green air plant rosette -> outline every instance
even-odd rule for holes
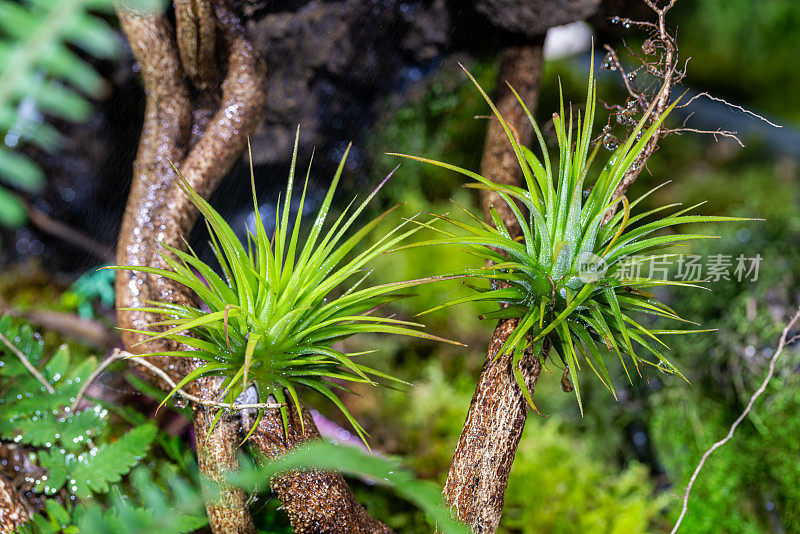
[[[582,358],[613,395],[617,397],[602,354],[610,350],[619,357],[630,382],[631,378],[623,354],[629,356],[640,375],[639,364],[648,364],[686,379],[662,353],[668,348],[660,335],[703,332],[708,330],[662,330],[645,327],[630,316],[635,312],[689,323],[645,290],[659,285],[697,286],[693,283],[642,278],[626,279],[613,276],[625,262],[647,260],[647,254],[685,241],[718,237],[698,234],[653,235],[658,231],[678,224],[750,220],[743,218],[689,215],[696,205],[665,216],[661,212],[679,205],[672,204],[631,216],[631,210],[655,189],[630,203],[625,196],[614,199],[614,193],[626,172],[637,164],[638,158],[675,103],[648,126],[643,117],[624,144],[615,150],[601,169],[587,194],[584,190],[599,144],[590,152],[596,86],[590,70],[586,109],[583,119],[579,111],[574,129],[572,109],[566,117],[562,94],[559,114],[552,115],[560,154],[554,168],[541,131],[519,95],[514,91],[535,131],[542,153],[541,161],[529,148],[521,146],[487,94],[467,72],[507,133],[524,176],[525,188],[496,183],[468,169],[416,156],[393,154],[456,171],[474,180],[468,187],[496,192],[509,206],[522,230],[522,239],[513,239],[495,208],[490,209],[494,227],[467,211],[473,223],[463,223],[443,215],[437,217],[454,227],[454,231],[432,228],[441,237],[405,246],[455,245],[491,264],[487,267],[452,274],[490,280],[489,288],[475,288],[479,292],[432,308],[427,313],[464,302],[493,301],[501,306],[483,318],[520,320],[497,354],[513,353],[514,375],[529,404],[535,408],[518,366],[527,348],[538,355],[547,343],[566,365],[582,415],[583,411],[577,372]],[[604,216],[620,204],[622,208],[603,225]],[[605,270],[585,270],[587,264],[605,266]],[[655,361],[636,354],[635,344]],[[528,209],[525,215],[516,202]]]
[[[211,245],[223,276],[219,275],[190,249],[188,253],[165,245],[160,255],[169,268],[122,266],[114,267],[159,275],[185,285],[205,307],[158,302],[137,309],[164,316],[164,320],[152,325],[153,330],[134,330],[152,340],[165,338],[184,346],[186,350],[154,352],[149,355],[198,358],[205,363],[185,376],[165,399],[165,403],[180,387],[202,376],[221,376],[225,402],[232,403],[252,383],[263,400],[272,395],[279,403],[284,426],[288,425],[287,409],[299,410],[298,387],[317,392],[340,409],[365,443],[366,433],[331,389],[346,389],[341,382],[377,384],[372,378],[398,382],[403,381],[356,361],[356,357],[373,352],[343,353],[334,344],[359,333],[389,333],[455,343],[422,331],[422,324],[374,314],[383,307],[406,296],[398,291],[442,278],[435,277],[368,286],[365,282],[371,271],[364,270],[375,257],[389,251],[421,228],[406,221],[390,230],[361,252],[355,250],[397,206],[357,228],[354,223],[391,174],[353,210],[355,199],[332,224],[326,218],[347,157],[345,153],[305,240],[300,239],[301,220],[310,170],[310,162],[294,225],[289,222],[299,135],[298,129],[283,207],[278,199],[274,233],[270,239],[264,228],[256,198],[251,157],[251,177],[255,215],[255,234],[248,232],[246,249],[223,218],[178,175],[182,188],[204,216],[211,238]],[[260,411],[253,429],[264,414]]]

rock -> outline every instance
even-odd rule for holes
[[[303,169],[313,149],[317,149],[311,187],[329,179],[348,142],[353,142],[347,169],[357,171],[365,160],[364,141],[388,98],[401,99],[410,87],[438,68],[447,57],[455,54],[487,57],[509,44],[517,44],[554,26],[589,16],[597,9],[600,0],[481,0],[466,2],[459,0],[291,0],[240,0],[233,2],[246,19],[253,42],[266,61],[268,78],[264,118],[252,137],[254,160],[267,194],[275,194],[284,184],[295,131],[301,125],[301,152],[298,159]],[[105,245],[113,247],[131,175],[131,164],[141,126],[144,100],[130,56],[114,66],[102,61],[95,64],[113,83],[109,98],[95,104],[95,113],[86,124],[58,124],[67,141],[58,154],[35,156],[49,178],[45,191],[29,200],[51,218],[62,221]],[[78,273],[96,264],[97,258],[34,228],[18,238],[3,230],[0,263],[20,260],[15,241],[38,239],[43,245],[42,262],[55,271]],[[248,167],[239,163],[211,199],[224,215],[232,216],[249,202]],[[361,187],[366,176],[354,181],[346,179],[342,189]]]
[[[491,23],[510,32],[517,33],[532,37],[545,34],[549,28],[585,19],[593,15],[599,8],[602,0],[477,0],[476,11],[488,18]]]

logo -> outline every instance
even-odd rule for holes
[[[587,283],[597,282],[603,278],[608,269],[608,266],[603,258],[591,252],[582,252],[577,259],[577,268],[578,278]]]

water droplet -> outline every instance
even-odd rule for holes
[[[616,150],[619,146],[619,141],[616,137],[609,133],[604,135],[602,140],[604,148],[610,151]]]
[[[614,71],[616,70],[616,65],[612,55],[609,51],[605,56],[603,60],[602,66],[605,70]]]

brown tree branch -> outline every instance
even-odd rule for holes
[[[298,534],[388,534],[393,531],[385,525],[371,517],[357,501],[341,475],[330,471],[311,469],[280,474],[270,481],[270,486],[281,502],[288,516],[294,532]],[[274,411],[265,413],[250,441],[262,458],[276,459],[308,441],[320,439],[320,434],[308,410],[302,407],[303,425],[296,410],[292,407],[288,411],[288,425],[285,433],[280,414]]]
[[[176,164],[187,181],[202,197],[208,197],[244,147],[246,135],[254,129],[264,103],[265,81],[263,66],[234,13],[223,0],[176,2],[177,44],[171,27],[162,15],[139,16],[123,12],[120,19],[139,63],[148,97],[145,123],[136,162],[134,183],[123,223],[118,252],[118,264],[164,267],[160,258],[161,242],[180,249],[184,246],[182,239],[192,229],[197,213],[187,196],[178,188],[170,161]],[[315,524],[313,532],[389,532],[388,528],[366,515],[339,474],[301,471],[283,475],[276,490],[297,529]],[[214,411],[206,406],[195,406],[195,431],[198,438],[198,458],[201,469],[213,479],[224,483],[223,473],[236,467],[235,449],[237,423],[230,420],[210,431]],[[188,302],[190,298],[182,287],[167,280],[142,273],[119,271],[117,277],[117,307],[140,307],[148,300]],[[242,493],[225,485],[221,503],[206,503],[214,532],[253,532]],[[225,74],[217,96],[203,87],[211,87],[210,77],[223,70],[215,64],[208,68],[207,44],[214,40],[204,13],[208,14],[207,6],[212,6],[217,27],[216,32],[224,44]],[[297,443],[284,439],[282,429],[266,423],[280,421],[279,415],[268,412],[252,440],[258,446],[269,442],[282,443],[277,449],[286,452]],[[183,359],[151,358],[152,363],[169,374],[170,380],[160,380],[162,387],[167,387],[191,370]],[[205,378],[186,385],[188,392],[208,403],[220,391],[216,380]],[[119,324],[125,328],[145,328],[156,319],[143,312],[119,312]],[[137,354],[171,348],[166,340],[133,347],[142,338],[132,333],[124,333],[124,344]],[[198,91],[190,91],[183,79],[184,70]],[[307,422],[306,431],[318,436],[312,421]]]
[[[211,2],[200,0],[174,0],[177,43],[182,65],[194,86],[201,90],[206,90],[214,81],[215,76],[216,28],[216,20]]]
[[[212,532],[230,534],[255,534],[256,531],[247,504],[245,493],[232,487],[227,479],[230,473],[238,468],[236,449],[239,442],[238,433],[238,418],[226,414],[214,425],[215,411],[194,403],[194,425],[198,466],[201,472],[213,482],[213,490],[204,485],[203,489],[206,494],[206,509]],[[207,378],[196,381],[199,385],[217,389],[216,381]]]
[[[507,48],[502,55],[496,105],[499,112],[511,126],[520,143],[528,145],[532,137],[533,128],[516,98],[506,83],[514,87],[527,105],[536,102],[539,81],[543,65],[542,58],[542,50],[543,38],[531,45]],[[481,175],[499,184],[519,185],[521,181],[521,171],[515,154],[500,122],[492,115],[487,128],[481,167]],[[521,235],[521,229],[511,209],[496,191],[483,190],[480,198],[485,220],[493,225],[489,211],[491,207],[495,208],[511,234],[515,237]]]
[[[495,356],[516,325],[516,320],[505,320],[498,323],[490,342],[488,352],[453,459],[443,491],[445,502],[451,506],[457,518],[471,527],[474,532],[495,533],[500,521],[509,474],[527,415],[527,404],[513,374],[511,355]],[[516,133],[521,144],[529,144],[532,136],[532,127],[506,82],[513,86],[531,109],[536,101],[542,69],[542,40],[527,46],[510,48],[503,52],[496,104],[500,112]],[[511,145],[499,121],[491,120],[487,129],[481,175],[500,183],[519,185],[521,180],[520,169]],[[481,199],[485,218],[491,225],[488,209],[494,205],[510,232],[520,236],[521,231],[515,217],[503,200],[493,193],[483,191]],[[539,355],[527,354],[519,364],[527,386],[532,392],[541,368]]]
[[[29,505],[13,485],[4,477],[0,474],[0,534],[16,532],[18,527],[27,522],[32,518],[32,512]]]
[[[630,73],[626,73],[614,49],[607,45],[605,47],[614,70],[619,70],[629,94],[630,100],[644,114],[649,124],[654,121],[668,108],[671,89],[684,78],[684,72],[678,70],[678,52],[675,40],[666,27],[666,14],[674,5],[676,0],[671,0],[661,7],[651,0],[643,0],[657,15],[657,24],[625,19],[617,19],[625,26],[635,25],[650,29],[652,33],[643,46],[643,52],[652,54],[659,50],[663,51],[656,62],[644,62],[644,66],[659,82],[659,87],[655,95],[650,95],[647,90],[642,90],[632,81]],[[658,147],[659,140],[667,132],[659,127],[650,139],[641,153],[626,172],[613,194],[612,200],[623,196],[645,167],[645,163]],[[603,224],[607,222],[615,215],[618,203],[604,215]],[[617,105],[619,112],[623,112],[621,107]]]
[[[123,222],[118,249],[118,264],[165,267],[159,255],[162,243],[182,248],[182,237],[188,233],[197,215],[196,209],[179,188],[171,163],[179,164],[186,177],[203,196],[208,196],[227,172],[244,146],[246,135],[254,129],[262,109],[265,87],[263,63],[246,38],[242,27],[225,0],[198,0],[193,6],[205,5],[195,13],[204,19],[195,21],[200,31],[219,25],[225,47],[224,64],[220,65],[208,53],[194,59],[195,75],[203,75],[196,62],[214,60],[206,69],[226,73],[219,95],[221,105],[210,123],[206,118],[200,125],[195,119],[190,89],[186,83],[172,27],[163,14],[135,13],[120,9],[119,16],[141,70],[147,96],[145,121],[134,168],[134,180]],[[235,454],[236,430],[230,421],[223,421],[211,430],[214,413],[202,405],[195,408],[198,463],[207,476],[222,483],[218,501],[207,500],[206,506],[213,533],[254,533],[255,529],[246,506],[244,493],[224,484],[223,473],[238,468]],[[155,276],[119,271],[117,278],[117,307],[141,307],[148,299],[186,303],[190,298],[180,286]],[[177,379],[198,364],[191,360],[162,358],[156,364]],[[119,312],[118,321],[123,328],[144,328],[154,319],[140,312]],[[191,393],[202,399],[214,397],[218,387],[214,379],[202,379],[187,386]],[[155,350],[154,344],[135,346],[140,337],[126,332],[122,337],[126,346],[139,353]],[[195,37],[194,48],[207,49],[207,37],[200,33],[182,32],[181,37]],[[176,349],[164,341],[161,348]],[[181,47],[185,50],[193,48],[190,44]]]
[[[477,533],[491,533],[497,530],[503,510],[505,493],[511,469],[527,416],[527,403],[513,375],[512,356],[508,353],[496,359],[498,351],[517,325],[517,320],[505,320],[498,324],[492,336],[487,354],[443,490],[445,502],[453,507],[458,519],[468,525]],[[541,369],[540,356],[528,352],[520,363],[526,386],[532,394]]]

